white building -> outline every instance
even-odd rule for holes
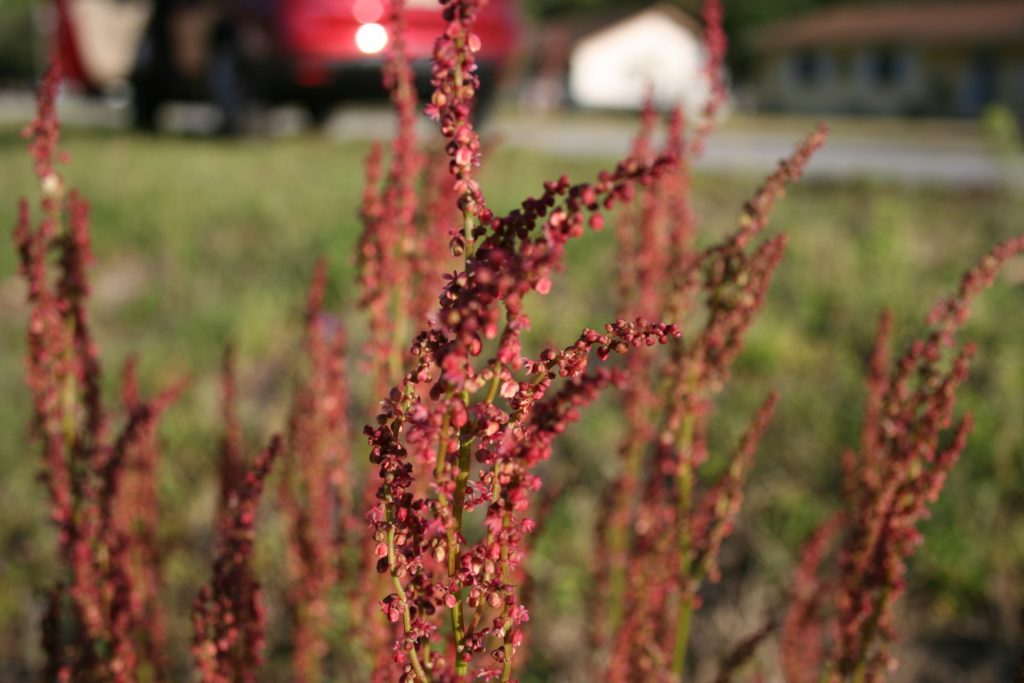
[[[681,103],[689,116],[696,117],[702,110],[710,89],[705,67],[706,57],[700,24],[685,13],[672,5],[660,4],[628,16],[582,37],[571,48],[568,67],[568,94],[571,102],[580,107],[610,109],[640,109],[649,89],[657,106],[662,108]]]

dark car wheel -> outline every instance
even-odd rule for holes
[[[331,115],[337,103],[326,96],[309,96],[303,103],[308,115],[310,123],[313,128],[320,129],[324,127]]]
[[[157,123],[158,121],[157,117],[161,103],[160,98],[156,96],[151,92],[142,92],[137,88],[134,93],[133,112],[133,124],[136,130],[144,132],[157,132],[158,127]]]
[[[133,124],[137,130],[156,133],[159,109],[165,98],[161,85],[166,75],[161,73],[157,42],[152,35],[148,35],[142,43],[132,76]]]

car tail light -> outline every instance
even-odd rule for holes
[[[358,49],[363,53],[369,55],[380,53],[387,46],[389,39],[387,31],[381,24],[372,22],[362,24],[357,31],[355,35],[355,42]]]

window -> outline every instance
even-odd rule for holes
[[[793,55],[791,59],[792,73],[795,81],[804,86],[813,86],[819,84],[823,76],[822,60],[820,56],[817,52],[810,50],[804,50]]]
[[[880,86],[890,86],[897,85],[903,82],[906,76],[907,68],[906,56],[902,52],[890,47],[881,47],[869,54],[868,59],[868,75],[872,84]]]

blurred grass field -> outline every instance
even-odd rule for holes
[[[140,353],[142,383],[148,390],[187,374],[192,388],[165,420],[161,489],[168,582],[167,605],[173,612],[174,657],[186,681],[188,605],[208,573],[219,417],[217,372],[223,346],[232,341],[239,351],[244,417],[253,445],[280,428],[296,363],[304,289],[316,257],[327,256],[332,276],[331,306],[342,317],[357,352],[362,334],[353,270],[365,144],[335,144],[316,137],[228,142],[71,131],[66,140],[72,159],[64,174],[93,203],[94,327],[103,353],[111,401],[118,368],[130,352]],[[762,616],[742,613],[780,603],[800,540],[838,503],[839,454],[858,440],[864,367],[881,307],[893,309],[898,344],[913,338],[937,297],[953,291],[960,274],[993,243],[1021,231],[1024,200],[1005,191],[914,188],[867,181],[846,184],[800,183],[779,206],[771,229],[789,233],[791,245],[712,426],[714,453],[732,445],[759,401],[772,388],[783,396],[748,488],[742,527],[726,549],[726,583],[711,592],[696,651],[710,658],[727,648],[720,635]],[[1021,636],[1024,572],[1024,264],[1015,262],[978,306],[966,335],[979,343],[979,356],[961,405],[975,413],[978,427],[926,529],[927,542],[914,561],[902,621],[908,657],[899,680],[914,680],[917,651],[953,657],[982,677],[1009,661]],[[44,589],[54,580],[54,535],[49,527],[37,453],[26,437],[30,401],[22,380],[25,310],[13,245],[0,250],[0,412],[0,680],[24,680],[39,658],[37,633]],[[614,471],[617,423],[613,397],[596,406],[587,427],[573,430],[547,471],[551,480],[575,482],[560,499],[533,561],[539,590],[533,627],[539,631],[529,680],[573,680],[584,638],[585,563],[597,492]],[[609,229],[572,245],[568,270],[548,298],[533,301],[535,344],[572,340],[584,325],[600,325],[614,315],[615,239]],[[563,171],[575,179],[591,178],[602,164],[498,149],[484,166],[484,189],[495,210],[507,209]],[[759,178],[697,175],[694,201],[705,243],[730,228]],[[30,162],[15,129],[0,129],[0,224],[14,226],[17,196],[34,196]],[[276,546],[280,525],[270,517],[260,540],[260,563],[270,596],[271,621],[277,611],[282,562]],[[358,364],[352,364],[356,395],[352,419],[357,428],[374,414]],[[286,646],[280,633],[272,633],[270,681]],[[364,461],[361,441],[353,459]]]

